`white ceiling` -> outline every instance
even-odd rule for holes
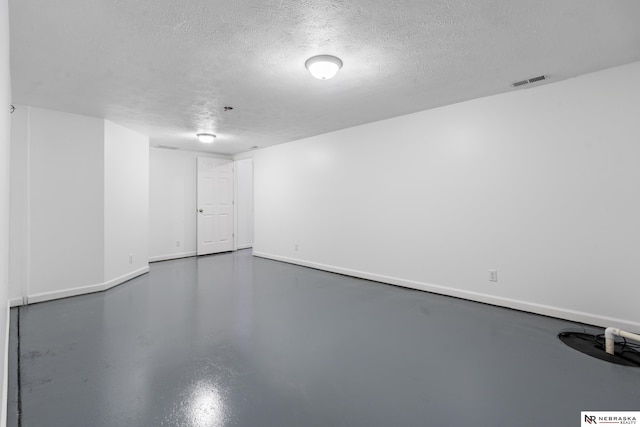
[[[10,8],[13,102],[105,118],[150,135],[152,144],[227,154],[241,153],[256,145],[262,147],[456,102],[513,90],[509,83],[547,73],[552,82],[609,67],[640,60],[640,0],[547,0],[525,1],[491,0],[116,0],[10,0]],[[303,65],[306,59],[319,53],[339,56],[345,64],[334,80],[320,81],[312,78]],[[207,130],[219,135],[214,145],[199,144],[194,134]],[[234,106],[234,111],[224,112],[223,106]]]

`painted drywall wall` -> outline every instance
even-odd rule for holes
[[[630,85],[640,74],[640,62],[560,82],[480,99],[330,133],[257,151],[254,155],[255,191],[255,233],[254,254],[400,285],[596,324],[617,326],[640,332],[640,313],[637,308],[637,267],[640,256],[640,200],[636,194],[640,176],[640,85]],[[488,269],[497,269],[498,282],[489,282]]]
[[[9,107],[11,103],[10,57],[9,34],[8,5],[7,0],[0,0],[0,104],[2,108],[0,115],[0,352],[3,361],[0,380],[2,387],[2,397],[0,413],[0,425],[6,425],[8,348],[8,329],[9,321],[8,299],[9,277],[9,231],[10,209],[10,151],[11,123]]]
[[[102,119],[19,105],[16,110],[11,133],[12,156],[11,213],[10,302],[14,305],[37,302],[108,289],[131,278],[148,271],[148,138],[115,124]]]
[[[253,159],[243,159],[235,161],[235,172],[236,228],[236,241],[238,250],[253,247]]]
[[[100,119],[31,107],[29,111],[29,245],[30,269],[28,291],[29,297],[57,291],[102,283],[104,277],[104,121]]]
[[[218,159],[221,164],[229,162],[230,158],[202,153],[178,150],[151,148],[149,154],[149,261],[158,261],[196,255],[196,167],[197,157],[210,157]]]
[[[9,292],[8,296],[11,306],[23,304],[23,297],[27,287],[29,270],[28,265],[28,243],[29,239],[28,212],[28,197],[29,193],[28,184],[28,130],[29,108],[22,105],[15,105],[15,110],[11,117],[11,157],[10,180],[10,239],[9,264]]]
[[[105,199],[104,234],[105,248],[104,281],[109,282],[115,279],[126,277],[148,267],[149,245],[149,138],[112,122],[105,120],[104,149],[104,195]]]

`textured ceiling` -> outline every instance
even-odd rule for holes
[[[105,118],[150,135],[152,144],[228,154],[242,153],[255,145],[262,147],[469,99],[513,90],[509,83],[547,73],[551,82],[640,59],[640,2],[635,0],[544,0],[511,2],[506,0],[182,0],[10,0],[12,86],[14,102]],[[306,59],[319,53],[339,56],[345,64],[334,80],[320,81],[312,78],[303,65]],[[198,144],[195,132],[211,131],[219,136],[213,145]],[[223,106],[235,107],[226,113]]]

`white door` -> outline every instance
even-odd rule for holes
[[[203,255],[234,250],[233,220],[234,216],[233,191],[233,162],[220,164],[220,160],[216,159],[198,157],[197,162],[197,255]]]

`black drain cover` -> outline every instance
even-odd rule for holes
[[[612,363],[625,366],[640,367],[640,352],[635,348],[624,342],[615,341],[614,355],[606,354],[604,334],[594,335],[581,332],[561,332],[558,336],[560,340],[568,346],[587,355]]]

